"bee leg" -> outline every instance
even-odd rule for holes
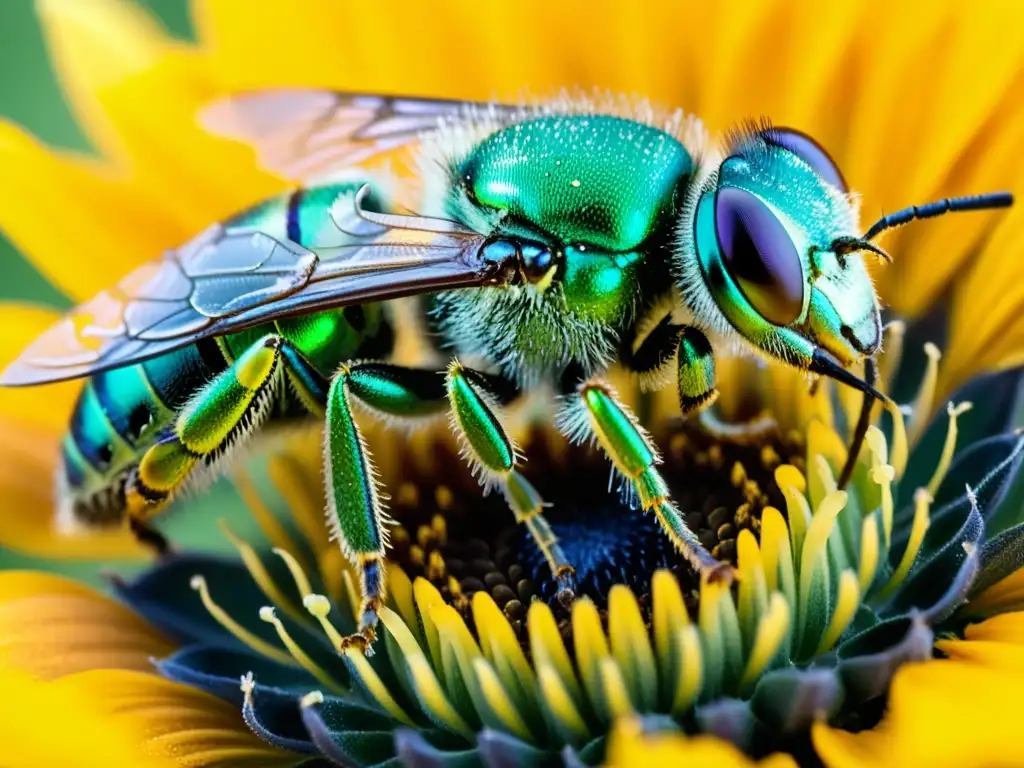
[[[677,387],[681,409],[685,416],[702,410],[713,404],[718,397],[713,353],[710,343],[701,331],[691,326],[683,326],[679,337],[677,351]]]
[[[245,350],[233,364],[204,386],[177,416],[175,423],[159,441],[144,453],[125,485],[126,512],[130,527],[142,542],[159,546],[159,541],[147,521],[166,507],[175,492],[180,489],[197,469],[210,467],[234,445],[244,439],[261,425],[277,392],[282,351],[287,342],[277,335],[268,335]]]
[[[703,546],[686,524],[680,512],[670,500],[667,484],[656,468],[660,459],[651,440],[624,405],[619,402],[611,388],[602,382],[592,380],[580,385],[577,399],[570,403],[559,419],[563,432],[578,441],[592,435],[635,493],[644,512],[653,512],[663,530],[678,551],[703,575],[713,581],[732,580],[732,569],[729,564],[717,561]]]
[[[543,499],[533,486],[518,470],[519,459],[514,445],[496,415],[492,396],[488,390],[483,376],[453,361],[448,370],[446,380],[447,395],[451,406],[453,427],[475,472],[479,472],[485,487],[496,486],[501,489],[518,523],[524,524],[548,563],[559,586],[558,598],[564,605],[572,601],[575,589],[575,570],[567,561],[554,533],[542,512],[544,505]]]
[[[332,537],[338,541],[345,555],[359,571],[361,600],[357,633],[343,639],[343,648],[354,647],[371,654],[386,586],[385,579],[384,554],[388,539],[383,523],[388,522],[380,494],[379,484],[369,451],[353,415],[351,399],[368,386],[394,396],[394,390],[386,386],[386,381],[367,376],[367,369],[384,368],[383,364],[363,364],[354,366],[342,366],[330,384],[326,400],[326,427],[324,435],[324,466],[328,516]]]

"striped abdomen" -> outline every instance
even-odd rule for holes
[[[62,467],[58,469],[59,517],[65,524],[105,525],[121,521],[124,507],[123,485],[129,471],[167,429],[172,428],[178,411],[218,374],[226,369],[252,343],[270,333],[282,335],[327,377],[344,361],[355,358],[388,356],[392,345],[392,332],[380,304],[350,307],[275,321],[220,338],[210,339],[140,364],[100,373],[87,380],[76,404],[62,447]],[[358,185],[346,184],[299,191],[266,201],[232,219],[227,225],[256,227],[274,236],[285,236],[309,248],[317,245],[328,235],[337,243],[339,233],[330,218],[329,209],[339,194],[353,194]],[[302,413],[301,405],[283,386],[271,419],[294,418]]]

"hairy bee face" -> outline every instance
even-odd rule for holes
[[[857,215],[842,176],[827,154],[811,139],[791,130],[767,128],[734,142],[727,157],[696,186],[680,232],[680,255],[676,260],[691,301],[709,324],[732,328],[761,351],[793,363],[805,356],[809,344],[823,347],[845,365],[876,352],[880,343],[880,317],[876,295],[858,248],[850,246],[857,241]],[[696,256],[697,276],[692,265],[679,262]]]
[[[667,282],[667,249],[675,222],[678,191],[693,171],[692,158],[681,142],[664,131],[626,118],[592,114],[562,115],[549,114],[534,117],[493,132],[452,165],[445,213],[490,236],[489,248],[497,254],[515,254],[516,271],[511,285],[454,292],[440,296],[442,325],[460,353],[483,354],[520,379],[575,363],[591,369],[608,360],[618,334],[639,304],[659,259]]]

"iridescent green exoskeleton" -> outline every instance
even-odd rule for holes
[[[544,500],[521,472],[522,458],[502,419],[503,406],[539,386],[560,395],[556,424],[572,439],[594,441],[608,456],[640,511],[653,514],[678,550],[708,579],[731,579],[731,568],[714,560],[687,527],[660,474],[657,447],[601,375],[616,364],[650,382],[675,381],[684,414],[706,407],[716,399],[714,351],[728,345],[829,377],[865,392],[865,404],[884,397],[872,387],[870,362],[881,341],[879,308],[861,253],[886,254],[870,241],[885,228],[951,210],[1008,205],[1008,195],[948,200],[888,216],[861,236],[853,199],[833,162],[816,143],[796,131],[754,126],[720,147],[706,140],[697,121],[640,105],[569,98],[530,108],[296,91],[238,97],[212,109],[206,119],[216,131],[254,144],[265,166],[305,185],[218,224],[69,313],[4,371],[0,383],[20,386],[87,376],[63,445],[58,516],[68,524],[112,525],[128,521],[138,536],[160,550],[167,545],[148,522],[179,490],[222,469],[235,449],[266,428],[310,415],[324,420],[324,468],[333,533],[361,575],[361,622],[351,641],[366,647],[373,639],[383,593],[388,525],[370,455],[354,415],[356,405],[391,420],[416,424],[444,411],[483,485],[500,491],[547,559],[565,597],[573,592],[573,571],[544,515]],[[434,368],[406,368],[393,361],[396,299],[418,295],[422,323],[440,342]],[[367,161],[402,149],[418,154],[418,177],[409,183],[380,177]],[[868,381],[849,370],[864,359]]]

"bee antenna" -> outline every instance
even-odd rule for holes
[[[835,239],[831,244],[830,249],[838,256],[859,251],[869,251],[879,256],[881,260],[891,264],[892,260],[891,255],[879,246],[862,237],[841,236]]]
[[[1006,208],[1013,204],[1013,195],[1009,192],[1003,191],[979,195],[946,198],[935,202],[919,206],[911,206],[883,217],[873,224],[862,237],[869,242],[886,230],[900,226],[914,220],[930,218],[953,212]]]

